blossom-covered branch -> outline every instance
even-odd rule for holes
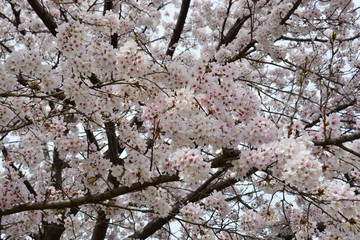
[[[22,204],[13,207],[9,209],[1,210],[0,212],[0,216],[8,215],[25,211],[34,210],[58,209],[78,207],[85,204],[90,204],[99,203],[106,200],[122,195],[132,192],[142,190],[147,187],[151,186],[155,186],[160,184],[179,180],[179,177],[176,175],[163,175],[165,176],[160,176],[148,182],[134,184],[128,187],[124,186],[106,191],[102,193],[85,196],[71,198],[67,200],[60,200],[45,202],[38,202]]]

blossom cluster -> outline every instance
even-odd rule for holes
[[[171,202],[167,199],[166,192],[164,189],[152,187],[148,188],[142,192],[142,195],[145,200],[145,201],[148,206],[153,208],[154,212],[159,214],[162,217],[166,217],[170,211],[171,209]]]
[[[200,219],[204,211],[202,207],[197,203],[187,203],[180,211],[180,212],[184,218],[188,221],[197,223],[202,221]]]
[[[15,175],[15,174],[11,176],[11,179],[7,178],[6,175],[1,174],[0,176],[0,180],[2,187],[0,193],[0,209],[3,210],[12,206],[28,201],[28,197],[30,197],[30,195],[26,193],[25,187],[23,183],[24,179],[21,178]]]
[[[229,214],[231,210],[230,207],[229,203],[226,200],[224,195],[220,192],[215,191],[208,197],[204,200],[205,208],[210,208],[215,209],[220,212],[221,217],[224,218],[225,218],[227,214]]]
[[[287,183],[293,186],[296,186],[302,189],[313,189],[318,185],[318,181],[323,180],[322,169],[322,163],[313,156],[310,149],[311,143],[304,139],[296,138],[298,139],[284,139],[261,145],[256,150],[246,151],[242,153],[246,165],[252,166],[262,170],[271,170],[272,174],[282,179]]]
[[[175,152],[173,157],[177,164],[177,169],[179,172],[179,177],[183,180],[188,183],[197,183],[203,179],[211,173],[210,163],[204,161],[203,157],[198,149],[188,149],[184,148],[186,149],[181,149]]]

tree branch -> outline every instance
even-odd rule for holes
[[[34,0],[28,0],[28,2],[31,6],[32,8],[45,25],[54,37],[57,33],[56,28],[57,30],[57,25],[55,21],[48,11],[44,8],[45,7],[38,2],[40,1]]]
[[[112,121],[108,121],[110,122],[105,122],[105,128],[108,141],[108,156],[110,160],[114,165],[119,165],[117,164],[123,165],[123,161],[119,157],[119,144],[116,136],[115,125]],[[107,219],[106,214],[103,210],[99,210],[97,214],[97,219],[96,224],[94,228],[91,240],[101,240],[105,239],[107,230],[109,225],[109,219]],[[104,6],[103,15],[105,15],[107,11],[113,10],[113,0],[104,0]],[[109,182],[112,183],[115,188],[119,187],[120,183],[111,173],[111,170],[109,170],[108,179]],[[118,38],[116,33],[111,36],[111,45],[115,48],[117,48]],[[93,135],[90,141],[95,141],[98,148],[97,141]],[[96,80],[92,80],[92,83],[100,83]],[[91,77],[97,77],[93,74],[92,74]]]
[[[226,24],[230,13],[230,9],[231,9],[233,3],[232,0],[229,0],[227,9],[226,16],[223,21],[220,33],[220,39],[219,43],[217,47],[217,49],[218,51],[220,47],[224,38],[224,33]]]
[[[0,46],[2,46],[8,53],[12,53],[12,50],[2,42],[0,42]]]
[[[337,146],[350,153],[360,158],[360,153],[353,150],[347,147],[342,144],[341,144],[337,145]]]
[[[178,214],[181,208],[188,203],[192,202],[196,202],[201,200],[209,196],[212,192],[216,191],[220,191],[234,184],[239,181],[239,179],[231,178],[220,181],[214,184],[211,184],[212,181],[216,179],[223,174],[227,170],[225,168],[218,171],[214,174],[199,187],[195,191],[191,192],[188,196],[178,201],[174,206],[167,217],[160,218],[156,218],[150,222],[139,232],[133,234],[130,238],[134,239],[145,239],[153,234],[174,217]],[[258,170],[255,168],[251,168],[245,176],[250,176]]]
[[[152,186],[158,185],[162,183],[166,183],[180,180],[178,174],[172,175],[163,175],[155,178],[151,181],[146,182],[142,183],[135,183],[128,187],[124,186],[107,191],[102,193],[84,196],[76,198],[65,200],[59,200],[47,202],[37,202],[21,204],[5,210],[0,210],[0,216],[13,214],[31,210],[59,209],[79,207],[79,206],[87,204],[98,203],[122,195],[133,192],[140,191],[147,187]]]
[[[105,15],[106,11],[112,10],[113,8],[113,0],[105,0],[104,3],[103,15]]]
[[[313,38],[295,38],[286,36],[282,36],[280,37],[275,41],[284,40],[299,42],[322,42],[324,43],[329,41],[325,39],[321,39],[317,37]]]
[[[338,146],[346,142],[352,141],[360,139],[360,132],[355,133],[350,135],[345,135],[337,138],[322,140],[315,140],[311,141],[313,142],[315,146],[319,146],[336,145]]]
[[[299,1],[295,2],[293,6],[283,19],[281,20],[280,25],[284,25],[286,22],[296,10],[300,5],[302,1],[303,0],[297,0]]]
[[[234,24],[227,33],[221,40],[217,48],[217,50],[219,50],[221,46],[221,45],[225,44],[226,45],[233,41],[236,37],[241,28],[246,21],[246,20],[250,18],[251,15],[247,15],[240,18],[238,18]]]
[[[107,154],[112,164],[117,165],[123,165],[124,163],[119,157],[119,151],[120,151],[115,129],[115,124],[111,121],[107,121],[109,122],[105,122],[105,128],[108,141],[108,154]]]
[[[37,194],[33,187],[28,180],[24,180],[23,182],[30,193],[34,195],[35,196],[37,196]],[[18,176],[21,178],[23,178],[25,176],[19,168],[15,166],[16,165],[12,162],[10,165],[14,170],[18,172]],[[1,151],[2,155],[2,159],[6,161],[8,157],[8,152],[6,148],[7,147],[3,147]]]
[[[15,18],[15,22],[14,22],[16,27],[19,28],[17,27],[21,24],[20,15],[21,10],[17,10],[14,3],[11,3],[10,1],[8,2],[11,6],[11,8],[13,12]],[[26,31],[24,30],[20,30],[22,31],[18,31],[23,35],[27,34],[26,33]]]
[[[109,219],[106,218],[106,215],[104,211],[102,210],[101,209],[98,213],[98,215],[96,223],[91,240],[101,240],[105,239],[106,235],[106,232],[108,228],[109,223]]]
[[[226,63],[228,63],[233,62],[242,58],[249,54],[248,50],[249,51],[252,47],[254,47],[257,42],[257,41],[253,39],[242,49],[234,56],[226,61]],[[295,2],[293,6],[286,15],[280,22],[280,25],[284,25],[286,22],[300,5],[302,1],[303,0],[297,0],[299,1]],[[247,16],[244,18],[249,17],[251,16]],[[247,19],[243,20],[246,21]],[[240,21],[239,25],[241,23]]]
[[[211,166],[212,168],[225,167],[225,166],[228,167],[232,166],[232,165],[229,161],[238,159],[240,155],[241,151],[239,150],[223,150],[223,154],[217,157],[216,157],[211,160]]]
[[[172,209],[166,217],[160,217],[156,218],[150,222],[140,231],[129,237],[132,239],[145,239],[153,234],[160,229],[174,217],[178,214],[180,209],[185,205],[190,202],[195,202],[200,200],[208,196],[215,190],[219,191],[224,189],[229,186],[239,181],[232,178],[230,179],[224,180],[215,184],[211,185],[209,184],[227,170],[225,169],[221,169],[214,174],[201,185],[194,191],[192,192],[186,197],[182,199],[175,203]]]
[[[249,42],[244,48],[239,51],[240,52],[228,60],[227,59],[226,63],[230,63],[240,59],[246,56],[247,55],[249,50],[253,47],[254,47],[257,42],[256,40],[253,40]]]
[[[65,230],[64,224],[59,224],[53,223],[49,224],[43,223],[43,229],[40,233],[35,236],[34,236],[36,240],[53,240],[60,239],[61,237],[61,236]]]
[[[355,105],[357,103],[357,99],[355,99],[350,102],[346,104],[338,105],[335,109],[331,110],[328,114],[335,113],[345,109],[350,106]],[[320,115],[317,119],[305,125],[304,129],[312,127],[315,125],[320,122],[320,120],[321,116]]]
[[[52,181],[54,182],[53,185],[56,188],[54,189],[61,190],[62,188],[62,175],[63,169],[65,165],[64,161],[60,158],[57,148],[54,148],[53,156],[52,171],[51,169],[52,175]]]
[[[98,78],[94,73],[91,73],[90,77],[89,78],[90,82],[94,85],[99,84],[101,82]]]
[[[180,11],[175,28],[166,52],[166,55],[172,57],[174,53],[175,49],[174,45],[179,41],[180,37],[184,27],[191,0],[183,0],[182,3]]]
[[[105,122],[105,126],[106,134],[108,142],[108,149],[104,154],[105,157],[109,159],[114,166],[120,165],[124,165],[124,161],[118,156],[123,152],[124,148],[120,148],[117,136],[116,135],[115,125],[113,121],[107,121],[109,122]],[[119,182],[111,173],[111,171],[109,171],[108,180],[116,189],[120,184]]]

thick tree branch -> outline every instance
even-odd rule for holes
[[[87,129],[85,129],[85,131],[88,141],[89,145],[92,144],[94,144],[97,150],[98,151],[102,150],[101,149],[96,138],[94,134],[91,130]]]
[[[302,1],[303,0],[297,0],[294,4],[293,6],[283,19],[280,21],[280,25],[284,25],[286,22],[296,10],[300,5]]]
[[[99,84],[101,82],[96,75],[92,73],[89,78],[90,82],[94,85]]]
[[[246,20],[250,18],[251,15],[247,15],[240,18],[238,18],[234,24],[227,33],[221,40],[217,48],[217,50],[219,50],[222,44],[226,45],[233,41],[236,37],[241,28],[246,21]]]
[[[64,224],[59,224],[53,223],[49,224],[43,223],[43,230],[36,236],[35,237],[36,240],[53,240],[60,239],[61,237],[61,236],[65,230]]]
[[[31,210],[59,209],[70,208],[78,207],[82,205],[89,204],[98,203],[122,195],[133,192],[140,191],[147,187],[180,180],[178,174],[172,175],[166,175],[160,176],[155,178],[150,181],[142,183],[135,183],[128,187],[124,186],[107,191],[102,193],[84,196],[76,198],[65,200],[61,200],[46,202],[37,202],[21,204],[5,210],[0,210],[0,216],[13,214]]]
[[[348,142],[360,139],[360,132],[358,132],[350,135],[346,135],[336,138],[329,139],[323,140],[314,140],[311,142],[313,142],[315,146],[319,146],[336,145],[340,145],[346,142]]]
[[[227,21],[230,13],[230,9],[231,9],[233,3],[232,0],[229,0],[227,9],[226,16],[223,21],[220,33],[220,40],[218,46],[217,45],[217,49],[218,51],[220,47],[224,38],[224,34]]]
[[[103,15],[105,15],[106,11],[112,10],[113,8],[113,0],[104,0],[104,6]]]
[[[53,184],[55,188],[55,189],[60,190],[62,189],[62,175],[63,169],[65,164],[63,160],[60,158],[58,150],[55,147],[53,154],[52,174],[52,181],[54,182]]]
[[[61,236],[65,230],[65,225],[63,220],[65,219],[65,212],[61,212],[61,219],[59,219],[59,222],[49,222],[43,219],[41,228],[38,235],[40,240],[60,240]],[[63,170],[66,165],[65,161],[61,158],[56,146],[54,148],[52,160],[53,159],[51,174],[51,179],[56,190],[63,191]],[[63,115],[64,122],[70,123],[74,121],[74,118],[70,117],[73,115]],[[53,102],[49,100],[50,109],[54,110]],[[69,131],[67,127],[63,133],[66,136]],[[66,103],[63,107],[67,110],[69,107]],[[75,215],[77,213],[77,209],[72,209]]]
[[[223,154],[219,156],[212,159],[211,162],[211,166],[212,168],[225,167],[229,167],[233,165],[228,161],[239,159],[239,158],[241,151],[239,150],[223,150]]]
[[[119,157],[119,153],[121,154],[119,147],[118,139],[117,138],[115,128],[115,124],[111,121],[107,122],[105,122],[105,128],[108,141],[108,149],[107,154],[111,162],[115,165],[123,165],[124,163]]]
[[[183,0],[182,3],[180,11],[175,28],[172,35],[170,42],[167,49],[166,55],[172,57],[174,53],[175,49],[175,46],[174,46],[179,40],[185,24],[185,22],[189,8],[191,0]]]
[[[109,219],[106,218],[106,215],[104,211],[100,210],[98,213],[98,215],[96,223],[91,240],[101,240],[105,239],[107,230],[109,225]]]
[[[100,240],[105,239],[107,228],[108,230],[109,219],[107,219],[104,211],[100,210],[101,211],[98,211],[97,221],[93,231],[93,234],[91,240]],[[89,144],[94,144],[96,147],[97,151],[101,150],[96,138],[91,130],[87,129],[85,129],[86,134]],[[119,186],[118,182],[115,177],[114,180],[116,180],[116,184],[115,186],[115,181],[113,181],[114,186],[118,187]],[[110,174],[109,172],[109,176],[110,178]],[[112,182],[111,180],[108,181]]]
[[[37,196],[37,194],[30,182],[28,180],[24,180],[23,182],[26,187],[30,193],[34,195],[35,196]],[[22,178],[24,177],[24,175],[20,170],[20,169],[15,166],[14,163],[11,163],[10,166],[17,171],[18,171],[18,175]]]
[[[108,142],[108,149],[105,153],[104,156],[109,159],[113,165],[124,165],[124,161],[118,156],[123,152],[124,148],[120,148],[117,136],[116,137],[115,123],[111,121],[107,121],[109,122],[105,122],[105,126],[106,134]],[[120,184],[116,177],[113,177],[110,170],[108,177],[108,180],[116,189]]]
[[[104,2],[104,6],[103,15],[107,14],[106,13],[106,11],[109,11],[113,9],[113,0],[105,0]],[[119,47],[118,46],[118,35],[119,34],[115,33],[111,35],[111,45],[115,48]]]
[[[51,15],[50,14],[39,1],[35,0],[28,0],[28,2],[31,6],[32,8],[45,25],[54,37],[57,33],[56,28],[57,30],[57,25],[55,21]]]

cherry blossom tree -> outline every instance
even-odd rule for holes
[[[354,0],[32,0],[0,0],[0,161],[0,239],[34,239],[38,240],[79,239],[357,239],[360,234],[360,58],[360,38],[359,9]]]

